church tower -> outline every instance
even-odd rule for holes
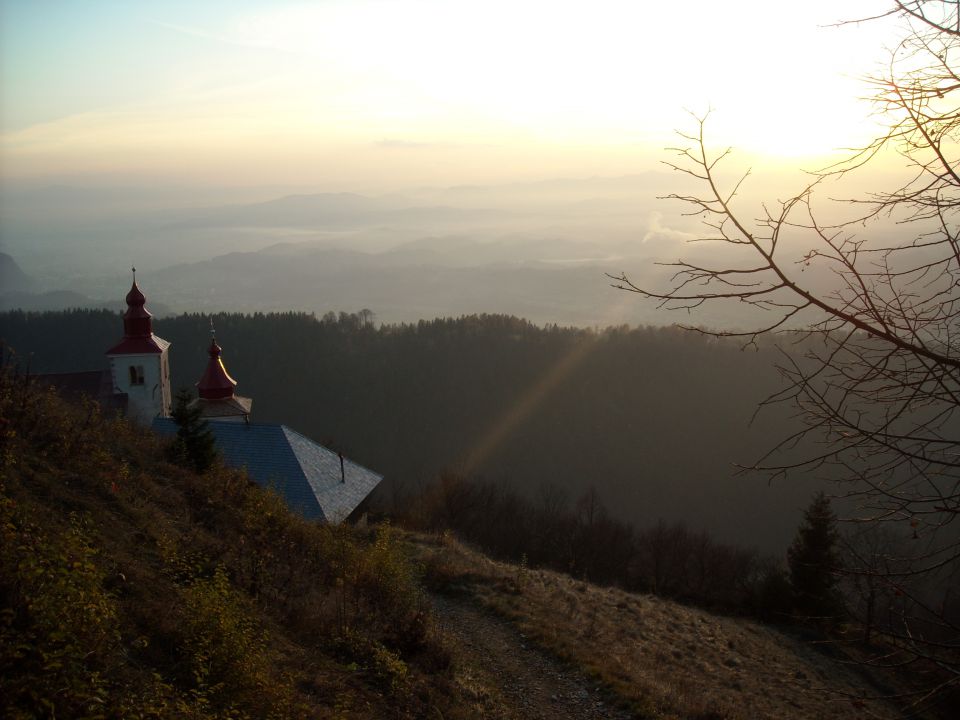
[[[153,334],[151,313],[145,309],[146,298],[137,286],[134,267],[134,277],[132,286],[126,297],[127,309],[123,317],[124,334],[122,340],[107,351],[114,393],[127,394],[127,416],[141,423],[149,425],[155,417],[166,417],[170,416],[171,396],[169,373],[169,342]]]
[[[208,351],[209,359],[205,372],[197,384],[198,399],[193,402],[198,404],[205,419],[213,421],[241,421],[248,422],[252,404],[252,399],[240,396],[235,393],[236,382],[227,372],[221,357],[222,349],[217,343],[211,320],[211,343]]]

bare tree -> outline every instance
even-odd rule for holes
[[[859,499],[859,522],[886,523],[917,540],[906,556],[882,565],[885,579],[901,594],[910,592],[909,578],[940,576],[960,564],[960,261],[960,1],[917,0],[897,3],[884,15],[900,15],[906,28],[903,41],[892,51],[885,72],[869,81],[887,131],[840,163],[813,175],[808,185],[789,199],[744,212],[738,192],[746,176],[725,185],[723,165],[730,151],[711,152],[705,138],[705,117],[699,117],[669,166],[701,183],[702,194],[667,196],[685,203],[692,214],[701,216],[709,232],[698,242],[720,243],[727,251],[713,254],[714,262],[677,261],[670,283],[661,288],[636,285],[625,275],[614,277],[615,286],[657,301],[662,307],[687,310],[710,304],[736,303],[760,321],[747,331],[704,331],[718,336],[741,336],[748,345],[767,337],[781,346],[783,388],[764,403],[787,403],[798,410],[802,428],[754,465],[778,477],[811,468],[846,480],[845,493]],[[960,628],[956,618],[938,610],[930,596],[917,592],[897,622],[886,625],[886,640],[912,660],[920,658],[940,668],[942,688],[960,685]],[[865,173],[894,152],[907,163],[911,173],[894,187],[843,201],[847,220],[822,222],[821,189],[832,180]],[[879,573],[877,563],[859,568],[862,573]]]

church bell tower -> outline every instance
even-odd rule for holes
[[[146,298],[137,286],[134,267],[132,287],[126,296],[127,309],[123,317],[124,334],[122,340],[107,351],[114,392],[127,395],[127,416],[148,426],[155,417],[169,417],[171,407],[171,395],[169,375],[169,342],[153,334],[151,313],[145,309]]]

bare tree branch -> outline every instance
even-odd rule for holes
[[[888,554],[851,550],[849,573],[864,580],[874,602],[880,593],[889,600],[885,621],[870,620],[887,644],[873,661],[922,662],[938,669],[937,681],[912,697],[917,708],[960,683],[960,597],[950,609],[938,581],[960,575],[960,65],[960,3],[956,0],[900,0],[879,17],[899,16],[907,29],[882,75],[868,80],[877,110],[886,121],[886,131],[842,162],[824,169],[792,198],[762,208],[756,220],[741,212],[739,194],[749,172],[728,186],[720,180],[730,149],[710,153],[704,132],[708,116],[694,116],[695,132],[680,133],[686,144],[673,149],[669,167],[700,182],[702,194],[667,194],[666,199],[687,205],[687,214],[701,217],[708,232],[696,241],[718,243],[726,249],[709,261],[677,260],[666,286],[654,287],[632,281],[626,274],[610,276],[613,285],[670,309],[690,310],[718,303],[738,302],[761,318],[750,330],[696,330],[714,335],[743,338],[747,344],[771,341],[781,346],[779,370],[785,384],[759,408],[788,404],[800,420],[799,429],[746,469],[766,472],[773,479],[812,469],[841,478],[843,495],[859,502],[855,525],[898,528],[910,547],[891,546]],[[831,225],[818,220],[813,201],[827,182],[870,170],[887,151],[896,151],[912,170],[906,181],[891,189],[839,201],[856,213],[853,219]],[[894,239],[876,230],[891,220],[898,233]]]

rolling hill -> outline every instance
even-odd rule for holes
[[[657,598],[590,586],[562,575],[495,563],[451,539],[401,533],[385,523],[373,529],[311,525],[289,514],[276,499],[238,473],[219,469],[202,476],[167,463],[158,440],[121,419],[102,418],[94,406],[68,406],[5,366],[0,376],[0,711],[4,717],[186,717],[701,718],[896,717],[895,708],[867,697],[877,693],[859,671],[772,627],[683,607]]]

